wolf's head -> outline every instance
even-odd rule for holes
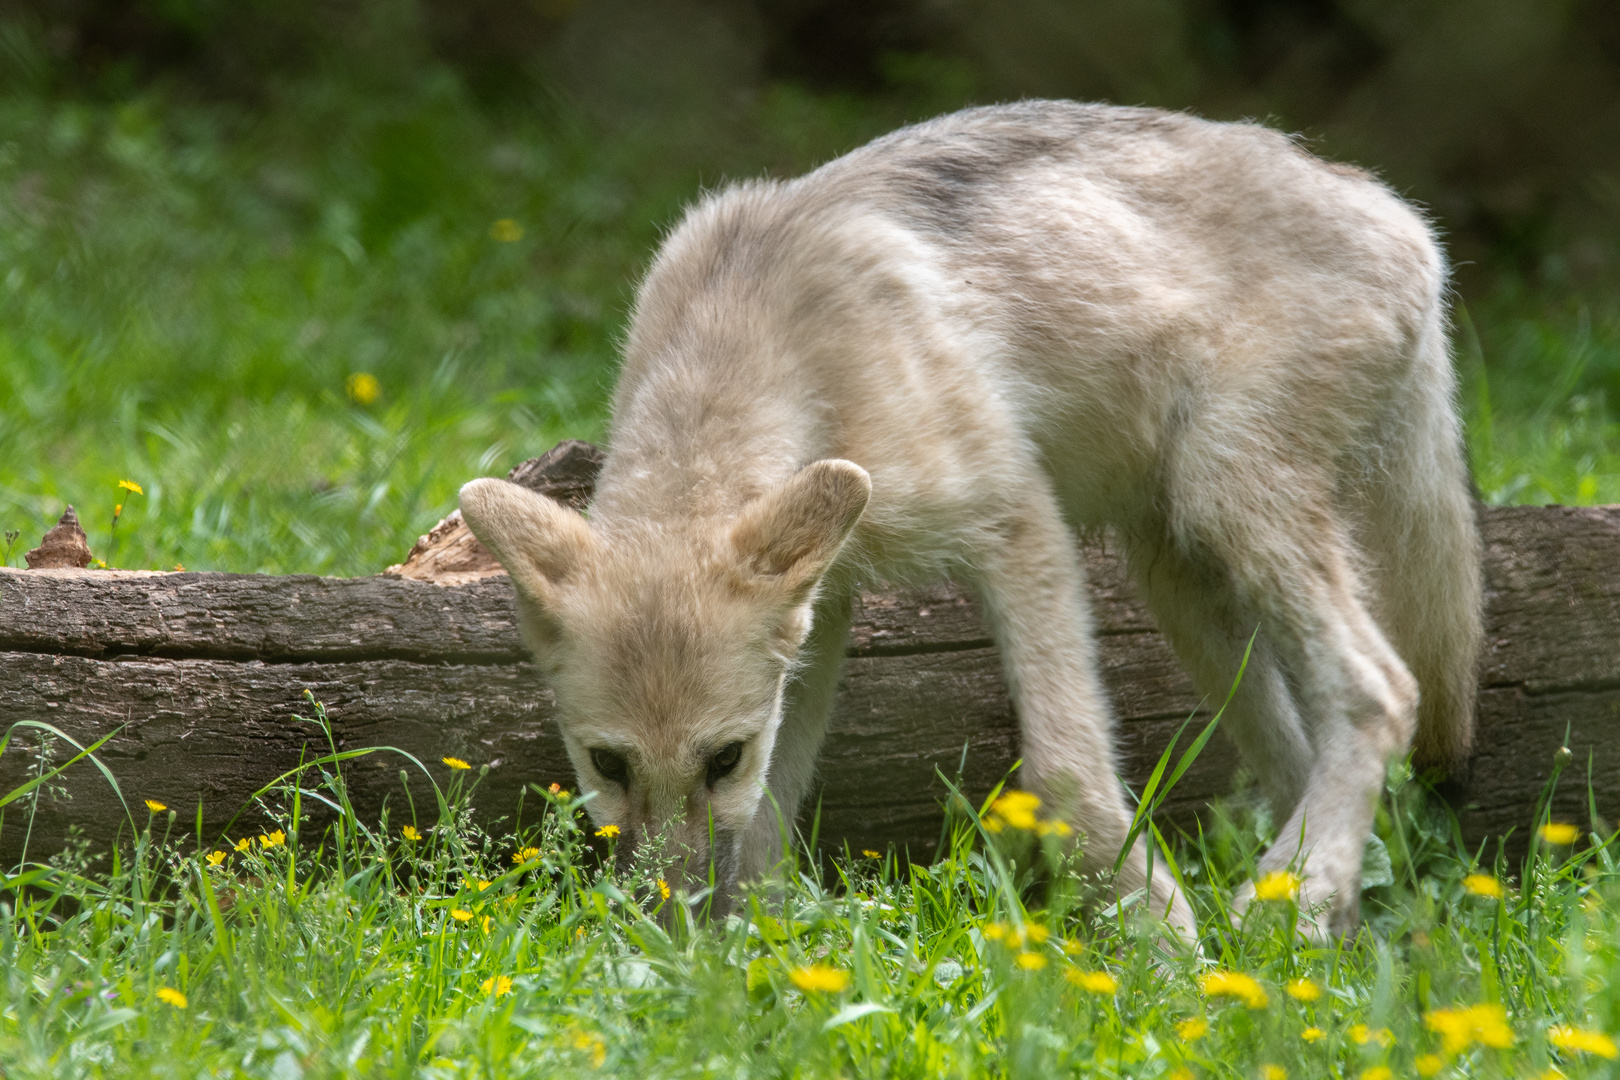
[[[808,631],[817,586],[866,506],[871,484],[865,471],[848,461],[822,460],[807,466],[724,521],[640,520],[595,526],[576,512],[518,485],[495,479],[475,480],[461,489],[461,511],[472,532],[497,555],[514,583],[524,636],[557,695],[561,732],[596,824],[619,826],[621,861],[657,835],[672,843],[669,874],[691,887],[705,882],[711,857],[722,894],[735,885],[743,837],[761,808],[786,685]]]

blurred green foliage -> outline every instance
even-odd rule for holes
[[[339,77],[381,91],[405,91],[436,65],[454,70],[483,107],[526,106],[538,95],[562,95],[613,127],[654,122],[692,134],[747,122],[751,100],[771,86],[787,82],[821,93],[883,96],[921,78],[933,84],[937,107],[1022,96],[1090,98],[1192,109],[1222,120],[1252,115],[1308,135],[1328,154],[1377,168],[1440,217],[1461,260],[1563,283],[1612,281],[1620,236],[1620,6],[1609,0],[12,0],[0,46],[12,83],[39,92],[73,87],[116,98],[159,82],[264,108],[292,81]]]
[[[1433,206],[1460,260],[1459,352],[1480,489],[1497,501],[1620,501],[1620,442],[1608,403],[1620,400],[1620,320],[1608,296],[1620,139],[1601,138],[1620,106],[1607,4],[1291,3],[969,3],[700,0],[353,1],[17,0],[0,19],[0,525],[21,535],[3,555],[14,565],[69,502],[79,509],[97,556],[122,567],[369,573],[399,559],[472,475],[498,473],[565,436],[602,437],[617,335],[639,270],[684,201],[730,176],[796,173],[904,122],[976,101],[1038,91],[1201,108],[1213,116],[1262,115],[1318,135],[1318,149],[1375,165]],[[375,376],[377,396],[347,391],[357,373]]]

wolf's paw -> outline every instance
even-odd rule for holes
[[[1314,946],[1323,946],[1354,931],[1359,921],[1359,894],[1351,890],[1349,903],[1343,902],[1344,892],[1319,876],[1301,876],[1287,870],[1277,871],[1261,871],[1257,878],[1243,885],[1234,892],[1230,915],[1234,928],[1240,930],[1254,925],[1263,909],[1292,905],[1295,913],[1296,931],[1302,939]]]

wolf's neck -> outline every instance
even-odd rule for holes
[[[628,357],[616,399],[609,455],[592,508],[592,520],[609,529],[616,523],[726,520],[752,499],[776,486],[810,461],[827,456],[830,443],[824,420],[825,403],[808,383],[804,368],[763,351],[726,357],[695,350],[684,357],[643,363]]]

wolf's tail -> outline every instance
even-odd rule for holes
[[[1481,546],[1455,402],[1456,390],[1442,305],[1437,299],[1403,391],[1394,402],[1369,472],[1362,544],[1369,561],[1380,624],[1420,685],[1420,701],[1412,754],[1418,768],[1439,767],[1451,776],[1461,778],[1473,736],[1478,661],[1483,637]]]

